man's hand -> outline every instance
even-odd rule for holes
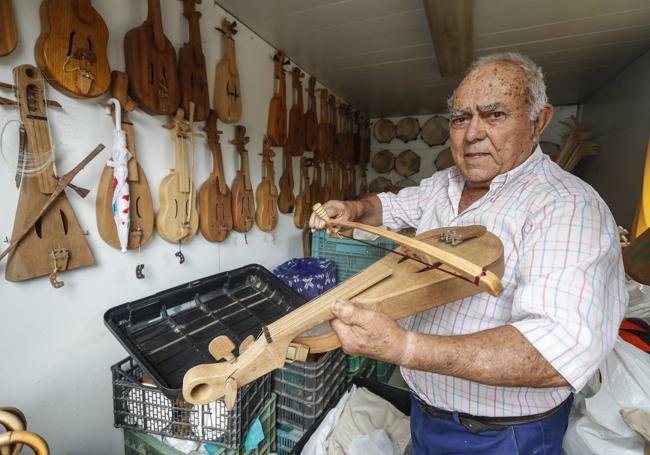
[[[323,204],[323,207],[331,219],[335,221],[355,221],[358,215],[358,211],[355,202],[348,201],[331,200]],[[315,212],[311,214],[309,225],[310,228],[320,230],[326,227],[325,223]]]
[[[359,308],[346,301],[339,300],[332,303],[332,310],[337,319],[332,320],[331,324],[338,336],[344,351],[352,355],[361,355],[391,363],[400,364],[405,361],[404,357],[409,351],[407,344],[410,335],[393,320],[382,313]]]

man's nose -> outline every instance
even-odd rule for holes
[[[485,127],[484,123],[482,119],[479,115],[475,115],[471,117],[470,122],[466,131],[465,140],[468,142],[472,143],[480,140],[485,139],[486,135]]]

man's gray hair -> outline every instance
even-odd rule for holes
[[[527,77],[528,83],[528,99],[530,106],[529,119],[534,121],[548,102],[548,98],[546,92],[546,86],[543,73],[541,67],[533,62],[530,58],[522,54],[514,52],[502,52],[479,57],[473,61],[466,73],[467,75],[480,66],[487,64],[504,62],[515,64],[521,68]],[[453,99],[455,94],[455,90],[447,101],[450,112],[453,111]]]

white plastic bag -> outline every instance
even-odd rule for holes
[[[591,396],[582,392],[577,394],[563,446],[564,452],[568,455],[583,455],[587,454],[606,455],[643,455],[644,441],[640,435],[628,427],[618,412],[622,409],[641,409],[650,412],[650,355],[619,338],[612,352],[607,356],[600,369],[602,383],[598,391]]]
[[[349,455],[366,455],[370,454],[377,455],[402,455],[399,449],[391,439],[384,429],[378,429],[368,434],[355,437],[351,442],[348,448]]]

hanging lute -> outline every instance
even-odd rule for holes
[[[378,234],[399,244],[398,249],[340,285],[265,327],[257,340],[247,339],[239,348],[239,357],[234,356],[235,345],[225,336],[216,337],[209,345],[210,353],[219,363],[194,366],[184,375],[183,394],[186,400],[194,404],[203,404],[225,396],[226,407],[232,408],[237,395],[237,389],[274,370],[283,367],[286,360],[304,360],[309,350],[307,345],[293,342],[300,335],[318,325],[334,318],[331,308],[332,301],[345,298],[360,307],[382,312],[392,318],[397,319],[485,291],[496,296],[501,292],[500,277],[504,272],[503,246],[499,239],[481,226],[473,226],[435,229],[421,234],[415,239],[363,224],[351,222],[332,222],[318,203],[314,210],[332,227],[351,227]],[[320,350],[334,349],[337,345],[331,343]],[[311,342],[310,338],[302,337],[302,342]]]

